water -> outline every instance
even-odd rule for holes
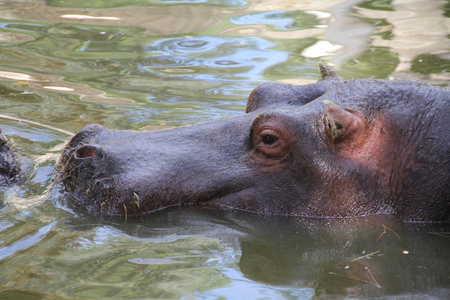
[[[52,175],[63,146],[70,136],[88,124],[97,123],[115,129],[155,130],[240,115],[245,111],[246,97],[256,85],[269,81],[302,84],[318,80],[318,61],[334,65],[341,77],[419,80],[442,86],[450,86],[450,5],[448,1],[429,0],[425,1],[243,1],[239,0],[131,1],[0,1],[0,127],[20,156],[25,175],[22,184],[0,189],[0,299],[136,298],[141,299],[283,299],[392,297],[423,299],[431,297],[445,299],[450,297],[449,225],[401,224],[385,218],[338,221],[300,220],[186,208],[174,209],[135,220],[103,220],[73,213],[64,206],[64,197],[52,184]]]

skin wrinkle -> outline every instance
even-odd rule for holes
[[[415,118],[404,119],[401,127],[398,125],[391,125],[391,136],[396,136],[396,143],[392,143],[396,148],[396,154],[393,160],[394,162],[390,176],[389,185],[389,190],[395,195],[399,202],[408,205],[408,198],[413,195],[415,187],[421,187],[422,193],[426,191],[430,185],[425,183],[424,177],[415,175],[419,172],[425,175],[428,171],[428,162],[432,162],[433,158],[428,156],[430,149],[426,150],[426,153],[421,154],[421,146],[424,142],[423,136],[428,136],[433,119],[439,112],[430,112],[432,101],[433,97],[427,97],[426,92],[419,96],[413,91],[406,91],[402,96],[402,100],[407,103],[411,101],[423,103],[421,110],[415,109]],[[420,162],[416,159],[420,156],[426,157],[426,162]],[[424,171],[422,165],[425,163],[426,166]],[[432,115],[432,118],[427,118],[428,115]],[[415,95],[415,98],[411,97]]]
[[[329,217],[338,215],[340,217],[350,217],[355,216],[355,211],[360,207],[364,207],[362,201],[367,197],[361,197],[361,190],[357,188],[356,182],[355,182],[350,174],[342,169],[338,169],[330,174],[324,174],[323,178],[327,185],[322,188],[322,194],[320,195],[315,194],[313,200],[310,201],[311,207],[310,215],[320,215]]]

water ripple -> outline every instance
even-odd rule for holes
[[[19,251],[25,250],[38,243],[42,240],[53,227],[57,222],[55,221],[42,228],[35,234],[19,241],[10,246],[5,247],[1,249],[0,250],[0,261],[9,256],[10,256]]]
[[[155,56],[139,61],[138,68],[140,71],[153,72],[165,72],[159,68],[170,68],[165,76],[179,77],[181,76],[193,79],[213,81],[234,79],[236,76],[249,78],[258,80],[264,73],[267,69],[288,60],[289,54],[285,51],[279,51],[271,49],[275,44],[264,39],[253,37],[231,38],[205,37],[185,38],[173,38],[162,40],[148,46],[146,50],[163,53],[161,55]],[[177,71],[172,68],[188,67],[191,68]],[[216,74],[215,70],[221,70],[221,74]],[[197,53],[204,53],[200,58]]]
[[[209,37],[203,36],[205,37],[186,37],[172,38],[161,40],[147,47],[144,47],[144,51],[161,51],[167,53],[194,53],[212,51],[216,49],[219,45],[224,43],[222,38]]]
[[[268,25],[275,28],[275,30],[297,30],[301,29],[312,28],[320,24],[320,22],[314,14],[309,14],[303,11],[270,11],[268,12],[258,13],[254,14],[250,14],[242,16],[230,18],[230,22],[237,25],[244,25],[263,24]]]

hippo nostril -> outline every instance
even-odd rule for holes
[[[77,149],[74,154],[74,157],[78,159],[84,159],[94,157],[98,154],[98,150],[96,147],[87,145],[84,145]]]

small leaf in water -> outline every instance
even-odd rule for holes
[[[27,81],[16,81],[18,82],[14,82],[13,85],[16,86],[24,85],[28,85],[30,83]]]

